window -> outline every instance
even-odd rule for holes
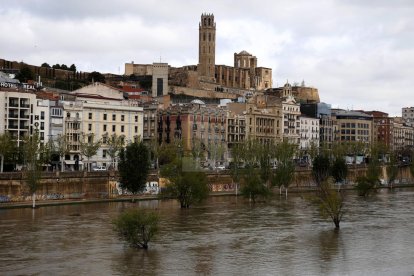
[[[88,139],[88,143],[91,143],[92,141],[92,137],[93,136],[89,135],[87,141]]]
[[[135,122],[138,122],[138,116],[135,116]]]
[[[40,129],[43,130],[44,130],[44,124],[45,126],[44,122],[41,122],[40,125]]]
[[[40,132],[40,140],[42,140],[43,142],[44,138],[44,132]]]
[[[102,153],[102,157],[105,158],[106,158],[107,154],[107,150],[103,150]]]
[[[124,126],[122,124],[121,128],[121,132],[124,132]]]
[[[112,120],[115,121],[116,121],[116,114],[113,114],[112,116]]]
[[[135,126],[135,133],[139,132],[138,131],[138,126]]]
[[[107,114],[103,114],[103,120],[107,120]]]
[[[116,126],[114,125],[112,125],[112,131],[115,132],[116,130]]]
[[[125,117],[125,115],[121,115],[121,121],[124,121]]]
[[[45,112],[43,111],[41,111],[41,120],[44,120],[45,118]]]
[[[68,111],[67,116],[67,118],[70,118],[70,113]]]
[[[103,125],[103,131],[106,132],[107,130],[107,125]]]
[[[88,124],[88,131],[92,131],[92,124]]]
[[[52,108],[51,110],[52,116],[56,116],[61,117],[62,115],[62,109],[58,108]]]
[[[90,119],[91,121],[92,117],[92,113],[89,113],[88,115],[88,119]]]

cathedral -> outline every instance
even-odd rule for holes
[[[234,66],[222,65],[216,65],[215,59],[216,55],[216,22],[213,14],[202,14],[199,24],[199,56],[197,65],[189,65],[181,67],[171,67],[166,64],[163,65],[168,67],[168,74],[166,71],[164,77],[160,76],[156,78],[168,79],[168,91],[160,94],[165,95],[170,92],[187,94],[191,90],[197,90],[198,95],[202,91],[210,91],[244,95],[249,91],[263,91],[272,87],[272,69],[265,67],[258,67],[256,57],[244,50],[239,53],[234,53]],[[153,67],[160,64],[136,64],[132,63],[125,63],[125,74],[129,75],[133,74],[137,76],[149,76],[153,75]],[[218,92],[215,97],[221,97]],[[166,85],[163,90],[166,91]]]

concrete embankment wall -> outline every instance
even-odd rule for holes
[[[42,177],[36,193],[38,200],[69,199],[108,198],[113,198],[118,196],[116,185],[118,180],[118,176],[116,172],[54,172],[52,173],[42,173]],[[0,203],[31,200],[31,196],[26,185],[24,172],[15,172],[11,173],[0,173]],[[236,186],[233,182],[231,177],[224,171],[216,173],[208,173],[208,179],[210,188],[212,192],[235,191]],[[313,181],[310,169],[301,168],[296,171],[294,179],[291,188],[302,187],[310,187],[315,185]],[[355,182],[356,178],[365,174],[367,167],[359,167],[355,168],[350,168],[347,179],[349,184]],[[405,167],[400,170],[397,180],[400,184],[406,184],[414,182],[408,167]],[[154,171],[149,177],[148,181],[159,181],[157,176]],[[386,178],[386,171],[384,167],[382,178]]]

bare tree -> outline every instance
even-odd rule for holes
[[[59,156],[60,161],[61,165],[61,172],[65,171],[64,170],[64,159],[65,155],[69,153],[69,143],[67,138],[66,135],[63,135],[59,134],[55,140],[55,149]]]
[[[80,144],[80,149],[81,155],[85,156],[87,159],[87,170],[90,171],[90,158],[97,154],[98,149],[101,147],[101,143],[102,143],[101,139],[95,141],[95,135],[92,133],[87,135],[83,134],[81,135]]]
[[[115,169],[116,169],[116,158],[117,158],[120,151],[124,146],[124,137],[122,136],[118,136],[115,134],[112,135],[112,136],[107,139],[108,150],[107,152],[111,159],[111,167]]]

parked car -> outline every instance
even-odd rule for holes
[[[95,167],[91,170],[96,171],[105,171],[108,169],[104,166],[98,166],[96,167]]]

